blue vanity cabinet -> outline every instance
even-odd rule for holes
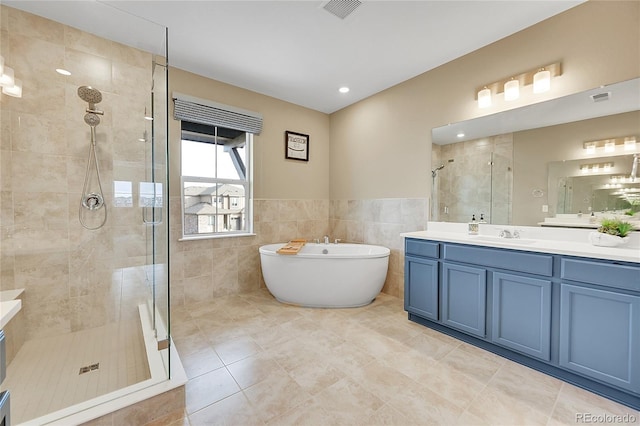
[[[439,313],[438,290],[439,275],[438,268],[439,244],[434,242],[407,239],[405,243],[405,283],[404,307],[407,312],[412,313],[431,320],[437,321]]]
[[[561,367],[577,373],[640,394],[640,291],[640,268],[633,266],[568,258],[563,258],[561,271],[560,332],[559,363]]]
[[[442,262],[442,322],[446,325],[482,338],[486,336],[486,285],[487,269],[452,263]]]
[[[640,264],[636,263],[518,249],[511,249],[453,242],[406,238],[405,247],[405,307],[411,320],[589,390],[636,409],[640,409]]]
[[[492,282],[492,299],[491,340],[495,343],[515,350],[545,361],[550,361],[551,354],[552,282],[548,279],[533,278],[512,273],[494,272]]]

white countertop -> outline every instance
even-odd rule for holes
[[[3,329],[8,322],[20,311],[21,307],[21,300],[16,300],[4,301],[0,302],[0,329]]]
[[[631,240],[627,245],[618,247],[605,247],[595,246],[588,242],[588,235],[591,230],[577,229],[555,229],[534,227],[504,226],[484,224],[480,225],[479,235],[468,235],[466,223],[429,222],[426,231],[408,232],[400,235],[406,237],[467,244],[472,245],[557,254],[640,263],[640,233],[636,232],[632,233]],[[518,230],[521,236],[520,240],[514,239],[497,238],[501,229]]]

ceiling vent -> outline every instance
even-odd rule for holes
[[[344,19],[359,7],[363,2],[356,0],[331,0],[325,3],[321,6],[327,11],[340,19]]]
[[[593,94],[595,95],[590,95],[590,96],[594,103],[595,102],[600,102],[609,100],[611,93],[612,92],[602,92],[604,93]]]

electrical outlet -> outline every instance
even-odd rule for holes
[[[542,212],[546,212],[544,213],[548,212],[548,205],[542,205]]]

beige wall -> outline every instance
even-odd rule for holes
[[[329,183],[327,177],[329,170],[329,115],[298,106],[263,95],[174,68],[169,69],[169,95],[177,92],[253,111],[262,114],[264,123],[262,132],[254,138],[254,197],[258,199],[329,199]],[[180,179],[180,122],[170,118],[170,170],[172,195],[178,195]],[[284,135],[287,130],[310,135],[309,161],[285,160]],[[170,117],[173,117],[173,102],[170,100]]]
[[[474,97],[476,87],[558,60],[562,61],[564,74],[554,81],[552,90],[534,100],[545,100],[640,76],[640,2],[612,1],[603,2],[589,1],[527,29],[416,77],[331,115],[331,132],[330,181],[331,199],[360,199],[394,197],[425,197],[430,193],[431,128],[524,105],[534,101],[533,95],[508,104],[501,102],[486,110],[478,109]]]

